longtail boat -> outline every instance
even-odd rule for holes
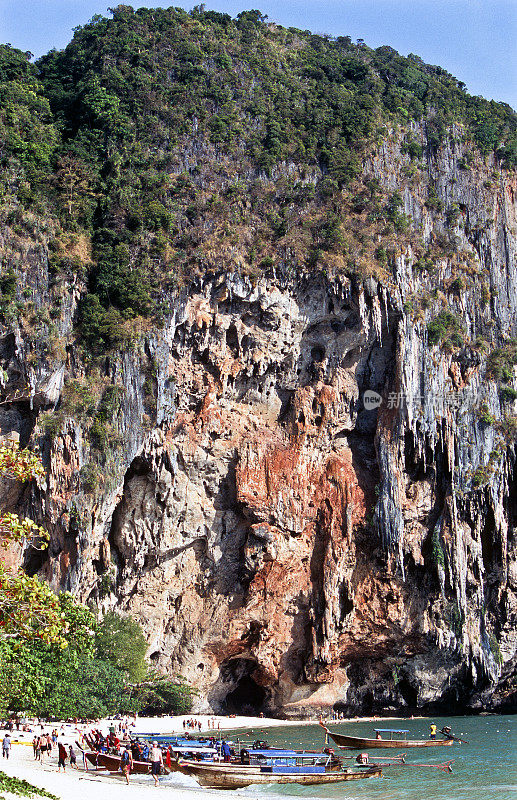
[[[95,751],[85,751],[84,755],[88,762],[97,768],[105,769],[111,772],[119,772],[121,765],[121,757],[116,755],[97,752]],[[149,774],[151,770],[151,763],[144,761],[133,761],[131,773],[140,774]],[[161,767],[165,775],[170,771],[165,767]]]
[[[195,778],[201,786],[208,788],[227,789],[238,789],[257,784],[292,784],[315,785],[355,780],[382,776],[382,769],[376,767],[356,772],[349,770],[326,770],[324,765],[320,766],[303,766],[276,765],[258,767],[227,764],[201,764],[179,760],[172,763],[172,769],[181,773]]]
[[[340,748],[347,749],[372,749],[422,747],[451,746],[454,742],[453,738],[435,739],[413,740],[405,738],[399,739],[367,738],[350,736],[331,732],[321,721],[319,723],[326,733]],[[410,731],[401,729],[374,729],[380,735],[384,733],[397,734],[406,734]]]

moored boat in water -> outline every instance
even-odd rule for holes
[[[315,785],[355,780],[382,776],[382,769],[377,767],[356,771],[345,769],[326,770],[324,765],[318,766],[299,765],[243,766],[232,764],[201,764],[179,760],[173,763],[172,769],[196,779],[200,785],[206,788],[238,789],[257,784],[290,784]]]
[[[332,732],[320,721],[319,723],[326,733],[340,748],[349,749],[375,749],[421,747],[451,746],[456,741],[452,738],[412,740],[406,738],[392,738],[393,734],[406,734],[410,731],[402,729],[374,729],[380,738],[372,738],[356,737]],[[390,739],[382,738],[383,733],[390,733]]]

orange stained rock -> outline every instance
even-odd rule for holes
[[[213,319],[213,312],[210,307],[209,303],[204,297],[196,296],[191,301],[188,306],[187,310],[189,321],[196,324],[199,329],[210,326]]]
[[[263,518],[266,510],[274,511],[281,507],[289,516],[303,520],[304,526],[314,521],[322,504],[328,499],[331,503],[335,514],[344,514],[348,508],[351,512],[353,524],[361,521],[365,514],[365,499],[349,456],[331,454],[323,464],[312,463],[310,457],[296,444],[287,445],[270,437],[269,441],[265,438],[248,440],[241,449],[237,472],[237,489],[239,501],[258,511]]]

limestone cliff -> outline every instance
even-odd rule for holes
[[[198,706],[205,710],[262,709],[285,715],[312,714],[335,706],[348,712],[414,709],[512,708],[517,654],[517,495],[514,350],[517,333],[516,176],[498,170],[492,156],[462,169],[465,147],[451,133],[445,145],[429,153],[420,171],[407,178],[411,161],[394,131],[363,164],[363,179],[376,178],[385,192],[398,192],[423,251],[442,237],[449,241],[429,268],[410,241],[397,255],[385,276],[346,275],[321,262],[292,274],[278,264],[262,276],[241,276],[221,258],[220,269],[164,296],[164,325],[135,331],[135,343],[92,363],[74,338],[74,321],[83,286],[79,277],[56,280],[48,269],[48,231],[18,239],[5,223],[0,233],[5,251],[19,253],[17,297],[30,290],[34,304],[33,325],[5,324],[0,352],[4,400],[0,408],[1,433],[18,430],[23,441],[40,444],[48,476],[45,487],[25,494],[21,504],[52,533],[48,556],[25,553],[25,567],[103,609],[117,607],[142,621],[152,662],[165,671],[184,674],[200,691]],[[274,191],[275,181],[298,168],[287,162],[262,183]],[[365,391],[378,393],[381,403],[364,406]],[[414,123],[413,136],[425,143],[425,129]],[[434,188],[434,208],[429,207],[429,182]],[[243,172],[242,181],[258,179]]]

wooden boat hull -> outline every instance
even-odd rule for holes
[[[111,772],[116,772],[120,770],[121,762],[121,758],[118,756],[93,751],[91,752],[86,752],[85,755],[86,759],[93,765],[99,768],[105,769]],[[133,774],[150,774],[151,768],[150,762],[133,761],[131,772]],[[170,771],[163,767],[162,769],[166,775]]]
[[[451,746],[454,740],[414,740],[394,739],[390,740],[386,739],[375,739],[356,737],[333,733],[325,729],[329,736],[339,747],[347,749],[384,749],[388,748],[405,749],[411,747],[424,748],[442,746]]]
[[[238,789],[257,784],[292,784],[315,785],[355,780],[382,776],[382,771],[379,767],[357,772],[336,770],[323,773],[298,773],[294,774],[262,772],[258,767],[240,767],[236,765],[208,765],[194,764],[180,761],[173,764],[173,769],[195,778],[201,786],[207,788],[230,789]]]

